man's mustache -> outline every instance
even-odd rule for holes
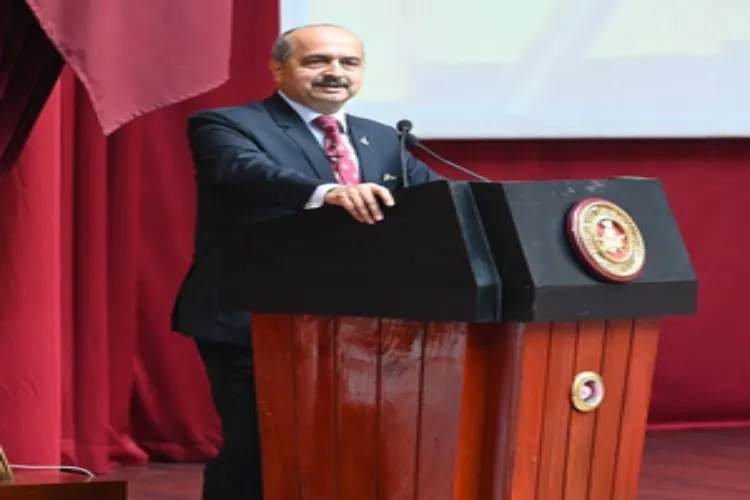
[[[348,88],[351,86],[351,82],[347,78],[343,77],[332,77],[328,76],[326,77],[320,77],[314,80],[312,83],[313,86],[320,86],[335,87]]]

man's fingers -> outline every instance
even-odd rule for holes
[[[327,202],[333,204],[341,206],[343,208],[358,221],[371,224],[383,220],[383,216],[379,201],[379,199],[387,206],[393,206],[395,203],[391,194],[388,189],[373,183],[367,183],[365,184],[336,188],[331,191],[328,196]]]
[[[387,206],[394,206],[395,202],[389,190],[385,187],[374,184],[372,190],[383,202]]]
[[[373,219],[377,221],[382,221],[383,217],[378,201],[375,194],[374,195],[375,190],[367,189],[363,189],[359,192],[362,196],[363,201],[367,208],[368,212]]]
[[[359,189],[355,187],[349,190],[349,197],[352,202],[357,213],[359,215],[358,220],[360,220],[371,224],[375,222],[370,212],[363,196],[363,192]]]
[[[342,190],[336,197],[337,202],[334,204],[338,204],[357,220],[360,222],[365,222],[360,217],[354,203],[349,195],[348,191]]]

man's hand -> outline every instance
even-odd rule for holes
[[[337,187],[330,190],[325,196],[324,200],[326,204],[341,206],[354,217],[357,221],[372,224],[383,219],[381,208],[380,210],[379,200],[383,202],[386,206],[393,206],[395,202],[389,190],[379,185],[372,183],[362,183],[364,184]]]

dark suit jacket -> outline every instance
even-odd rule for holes
[[[223,310],[219,307],[218,294],[222,248],[232,233],[242,226],[302,210],[318,185],[337,182],[322,148],[300,117],[277,93],[265,100],[242,106],[215,109],[198,112],[189,119],[189,141],[196,170],[197,188],[197,214],[194,261],[179,290],[172,316],[172,329],[195,338],[245,345],[249,343],[249,316],[246,312]],[[377,183],[392,189],[402,185],[398,134],[393,128],[367,119],[347,115],[348,130],[359,159],[362,181]],[[428,167],[408,154],[408,173],[410,185],[415,185],[439,179]],[[394,179],[387,181],[382,180],[387,173]],[[360,142],[364,136],[368,145]]]

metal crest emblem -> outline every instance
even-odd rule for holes
[[[645,242],[637,224],[627,212],[616,204],[601,198],[588,198],[575,204],[568,214],[568,235],[574,250],[588,270],[598,277],[611,282],[624,283],[634,280],[641,274],[645,263]]]

